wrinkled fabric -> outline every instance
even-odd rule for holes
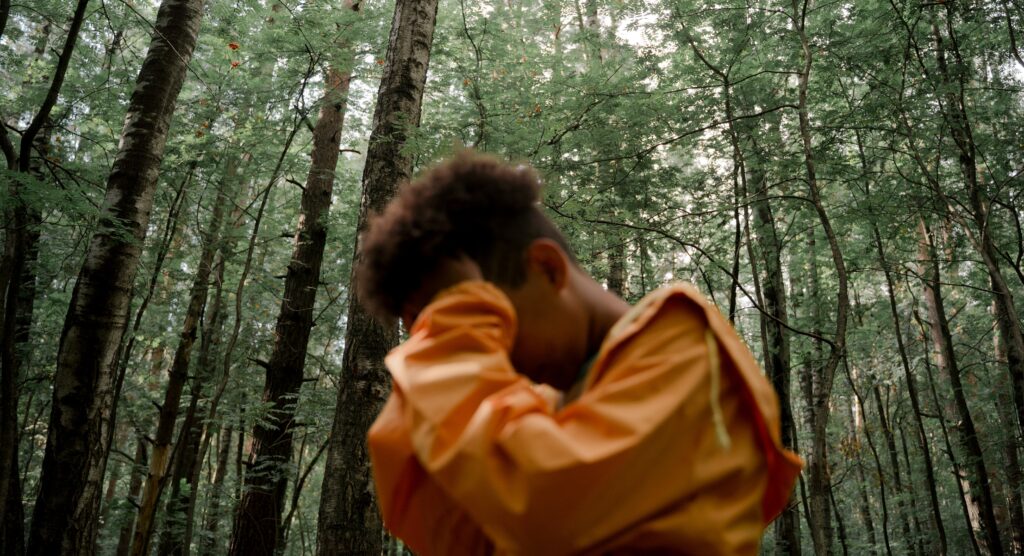
[[[756,554],[763,528],[783,510],[803,463],[780,445],[778,399],[744,343],[721,314],[694,289],[683,284],[655,291],[617,322],[603,342],[579,396],[561,407],[557,393],[516,373],[507,357],[517,328],[514,310],[506,295],[489,283],[464,282],[439,294],[414,323],[408,339],[385,358],[393,379],[393,392],[371,429],[368,440],[379,504],[386,527],[420,556],[456,554],[521,554],[525,555],[673,553],[680,554]]]

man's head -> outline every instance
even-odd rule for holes
[[[439,290],[474,274],[498,286],[509,296],[516,310],[519,324],[511,359],[517,369],[533,379],[566,389],[594,348],[594,298],[600,287],[579,268],[564,237],[539,208],[540,180],[533,170],[523,165],[509,165],[492,157],[465,151],[424,173],[420,178],[404,186],[382,214],[373,218],[362,240],[361,257],[357,269],[357,287],[362,303],[376,316],[385,320],[403,319],[408,325]]]

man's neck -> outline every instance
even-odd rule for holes
[[[607,290],[587,275],[581,288],[584,299],[590,309],[587,344],[588,359],[596,355],[607,334],[618,320],[630,310],[630,305],[613,293]]]

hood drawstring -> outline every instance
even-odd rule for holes
[[[705,339],[708,350],[708,356],[710,371],[710,403],[713,421],[718,441],[723,448],[728,449],[731,445],[731,439],[727,430],[720,402],[721,378],[721,363],[716,340],[712,330],[708,327],[705,331]]]

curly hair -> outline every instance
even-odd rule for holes
[[[541,182],[535,171],[527,165],[515,165],[467,149],[428,170],[418,178],[403,186],[382,213],[372,217],[361,241],[360,256],[356,266],[356,291],[364,307],[379,320],[392,321],[399,316],[404,304],[442,258],[465,256],[478,263],[486,280],[509,287],[519,286],[526,278],[525,250],[534,239],[548,238],[558,243],[573,258],[569,245],[554,223],[542,212],[539,205]]]

